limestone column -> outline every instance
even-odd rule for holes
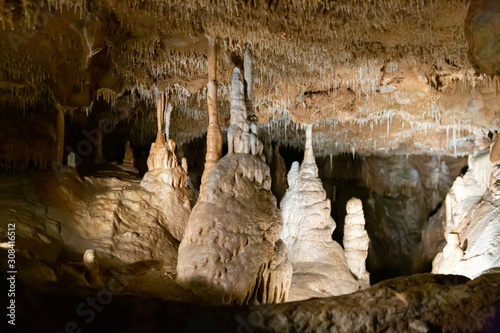
[[[164,112],[164,102],[163,93],[158,93],[156,104],[157,110],[157,127],[158,127],[157,131],[157,135],[161,134],[162,132],[163,114],[164,116],[163,110]]]
[[[203,183],[213,167],[221,157],[222,151],[222,136],[219,124],[219,118],[217,110],[217,83],[216,79],[217,63],[217,48],[216,41],[212,36],[207,36],[209,42],[208,57],[208,70],[209,80],[207,88],[207,99],[209,119],[209,124],[207,132],[207,149],[205,167],[201,182]]]
[[[60,164],[62,164],[63,160],[64,144],[65,126],[65,119],[63,110],[60,108],[58,108],[58,112],[56,120],[56,162]]]

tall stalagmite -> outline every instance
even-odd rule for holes
[[[293,268],[288,260],[285,246],[279,237],[283,223],[274,197],[270,190],[271,184],[270,170],[262,153],[263,145],[251,129],[256,124],[248,122],[244,85],[240,79],[240,68],[234,68],[231,95],[231,123],[228,133],[229,153],[217,162],[201,187],[199,198],[190,216],[185,235],[180,245],[177,272],[177,282],[211,302],[233,304],[273,303],[286,301]]]
[[[346,206],[347,215],[345,219],[343,243],[347,262],[352,272],[358,280],[362,289],[368,288],[370,285],[370,276],[366,269],[366,261],[368,253],[369,243],[369,238],[365,228],[365,222],[361,200],[356,198],[351,198],[348,202]]]
[[[332,240],[332,234],[336,226],[334,220],[330,215],[331,205],[319,177],[312,144],[312,125],[307,125],[306,132],[306,145],[303,163],[294,162],[288,174],[288,188],[280,204],[284,222],[284,226],[281,236],[287,247],[293,267],[292,285],[290,291],[289,300],[294,301],[306,299],[313,297],[325,297],[350,293],[359,289],[360,285],[351,273],[342,248],[338,243]]]
[[[209,81],[207,87],[207,99],[209,119],[209,124],[207,132],[207,149],[204,173],[203,172],[202,181],[203,183],[213,167],[221,157],[222,153],[222,136],[219,124],[219,118],[217,110],[217,83],[216,79],[217,65],[217,40],[208,35],[209,46],[208,57],[208,67]]]

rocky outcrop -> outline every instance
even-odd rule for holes
[[[244,86],[240,79],[240,69],[234,68],[231,96],[231,123],[228,134],[229,148],[228,154],[219,160],[201,186],[199,198],[190,216],[185,235],[180,245],[177,269],[177,282],[210,302],[230,304],[274,303],[285,301],[288,293],[292,271],[284,244],[279,237],[283,224],[275,199],[270,190],[271,184],[270,170],[262,153],[262,144],[255,135],[255,124],[248,121],[245,101]]]
[[[498,305],[500,301],[500,272],[484,275],[471,281],[461,276],[450,276],[423,274],[394,278],[353,294],[291,303],[241,307],[206,307],[198,303],[168,302],[155,297],[150,299],[144,297],[113,295],[113,300],[102,313],[96,313],[95,320],[88,326],[83,319],[75,316],[75,304],[86,303],[85,297],[73,297],[66,295],[42,293],[26,288],[18,282],[19,288],[15,295],[19,318],[31,318],[15,324],[22,331],[59,331],[67,322],[68,318],[76,318],[82,330],[108,331],[138,333],[144,332],[145,322],[149,331],[159,332],[167,329],[180,332],[358,332],[498,332],[500,313]],[[95,298],[95,292],[87,296]],[[116,280],[114,285],[122,286]]]
[[[437,255],[433,263],[433,272],[447,274],[460,274],[473,278],[478,276],[489,269],[500,266],[500,153],[500,145],[497,144],[498,136],[494,135],[489,152],[486,148],[481,155],[474,158],[482,160],[482,167],[469,169],[459,186],[453,186],[451,193],[461,193],[464,199],[451,208],[456,208],[462,210],[469,209],[462,213],[463,217],[448,235],[447,243],[442,252]],[[470,190],[471,186],[479,187],[484,185],[485,182],[487,187],[480,197]],[[489,170],[489,180],[486,184],[485,176]]]
[[[455,232],[448,235],[448,243],[443,250],[443,252],[437,255],[433,263],[433,272],[445,274],[460,274],[473,278],[482,274],[489,269],[500,266],[500,164],[496,164],[492,171],[488,189],[481,201],[470,209],[466,216],[454,231]]]
[[[292,284],[290,291],[289,300],[293,301],[307,299],[313,297],[324,297],[352,293],[361,287],[350,271],[342,247],[336,242],[332,240],[332,234],[336,226],[330,214],[331,206],[330,200],[326,198],[326,193],[318,176],[318,170],[312,148],[312,125],[307,125],[306,134],[306,146],[303,163],[299,166],[298,162],[294,162],[288,174],[288,188],[280,204],[284,222],[284,226],[281,236],[289,252],[289,256],[293,266]]]
[[[478,0],[471,2],[465,22],[465,32],[469,46],[468,51],[468,59],[479,72],[489,75],[500,75],[500,55],[498,52],[500,45],[500,38],[497,33],[500,22],[500,5],[498,1],[494,0]]]

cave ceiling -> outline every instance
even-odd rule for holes
[[[499,1],[412,1],[298,0],[286,1],[146,0],[142,1],[100,0],[1,0],[0,5],[0,107],[6,112],[30,112],[44,108],[63,109],[71,119],[83,119],[93,112],[104,112],[103,103],[115,121],[130,121],[155,135],[155,103],[157,92],[168,92],[174,108],[171,125],[172,136],[181,144],[203,135],[208,124],[206,99],[208,36],[216,37],[218,42],[218,104],[223,131],[229,122],[229,91],[232,68],[240,63],[245,46],[250,43],[254,56],[254,107],[259,120],[259,131],[273,141],[293,147],[301,147],[304,139],[302,124],[315,123],[315,151],[317,155],[345,153],[435,153],[447,155],[466,155],[471,151],[475,135],[500,128],[500,8]]]

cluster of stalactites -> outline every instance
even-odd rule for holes
[[[250,50],[248,46],[245,52],[244,67],[244,74],[245,82],[241,82],[241,70],[237,67],[234,68],[232,78],[230,115],[231,114],[230,126],[228,132],[228,153],[250,153],[254,155],[261,155],[263,150],[263,145],[257,137],[257,132],[256,117],[253,111],[251,99],[252,95],[252,83],[251,72],[252,60]]]

